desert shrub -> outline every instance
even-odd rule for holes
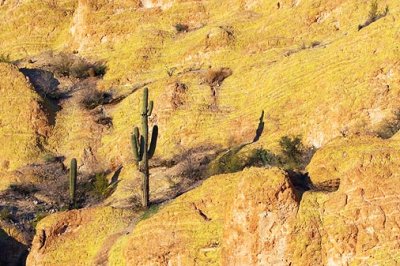
[[[8,54],[0,54],[0,63],[11,63],[10,55]]]
[[[280,167],[286,170],[296,171],[300,171],[305,169],[305,168],[311,160],[316,150],[315,147],[305,147],[303,144],[300,136],[285,136],[280,139],[281,155],[279,157]]]
[[[75,55],[68,54],[64,53],[59,53],[61,54],[55,56],[53,61],[51,64],[51,71],[55,73],[60,76],[71,77],[77,78],[81,79],[89,77],[102,76],[106,73],[106,67],[103,63],[99,62],[94,63],[90,63],[86,60]]]
[[[358,30],[360,30],[381,18],[385,17],[389,12],[389,8],[387,5],[383,11],[379,12],[379,9],[377,0],[373,0],[371,3],[370,8],[368,15],[368,17],[364,24],[362,24],[358,26]]]
[[[10,190],[15,193],[18,194],[25,196],[31,195],[30,194],[38,191],[38,190],[34,184],[13,184],[11,185],[10,186]]]
[[[395,112],[395,117],[393,120],[389,121],[386,122],[377,133],[377,134],[380,138],[387,139],[391,138],[394,135],[400,130],[400,110]]]
[[[6,207],[2,207],[0,210],[0,220],[4,221],[8,221],[11,220],[12,216],[10,210]]]
[[[262,148],[257,148],[259,149],[254,149],[249,157],[249,161],[248,162],[249,166],[268,167],[279,166],[280,162],[279,157],[270,151]]]
[[[93,187],[92,191],[96,197],[97,196],[99,198],[105,198],[109,191],[109,183],[104,173],[99,173],[95,175],[93,182]]]
[[[156,214],[159,210],[160,209],[160,205],[151,205],[143,214],[140,219],[140,221],[145,220],[151,217]]]
[[[41,210],[39,210],[35,213],[34,218],[34,219],[30,221],[32,222],[30,222],[32,227],[35,228],[36,228],[37,224],[43,219],[47,216],[50,215],[46,212]]]
[[[177,32],[187,32],[189,29],[188,25],[187,25],[180,23],[176,23],[178,24],[174,24],[176,25],[174,26]]]
[[[304,146],[303,145],[300,137],[298,136],[291,137],[287,136],[285,136],[280,139],[279,143],[281,148],[281,163],[283,168],[286,169],[299,169],[301,168],[302,158],[304,150]]]
[[[85,108],[91,110],[99,106],[110,102],[112,98],[112,94],[107,92],[102,92],[95,90],[97,89],[94,89],[87,91],[84,98],[81,103]]]
[[[239,153],[241,147],[237,147],[239,148],[234,148],[232,149],[220,156],[215,160],[211,163],[207,171],[207,175],[210,176],[225,173],[231,173],[240,171],[244,169],[248,164],[248,158],[244,155]]]
[[[57,161],[57,157],[54,154],[50,153],[45,153],[47,154],[43,155],[43,159],[46,163],[50,163],[55,162]]]
[[[370,8],[368,16],[368,20],[371,22],[375,21],[377,19],[378,15],[378,4],[376,0],[375,0],[371,2]]]
[[[142,201],[141,196],[139,195],[135,195],[130,198],[130,205],[133,211],[139,211],[143,210]]]

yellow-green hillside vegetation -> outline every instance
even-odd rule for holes
[[[399,5],[396,1],[379,1],[379,12],[388,6],[390,11],[386,16],[359,31],[358,26],[367,20],[371,2],[333,1],[326,3],[310,1],[280,1],[279,8],[276,2],[264,1],[175,1],[171,7],[162,10],[141,8],[133,1],[112,2],[60,1],[50,7],[34,5],[35,1],[26,1],[12,8],[12,3],[5,4],[1,9],[6,18],[24,10],[26,6],[34,6],[31,14],[24,17],[39,24],[38,17],[45,9],[48,18],[35,28],[53,27],[59,35],[65,48],[88,58],[106,60],[108,69],[101,86],[105,91],[111,88],[123,91],[143,82],[149,82],[151,96],[156,103],[154,122],[158,122],[161,134],[157,156],[170,157],[176,153],[177,146],[194,147],[204,143],[225,146],[246,142],[252,139],[261,109],[266,111],[266,129],[260,143],[272,149],[282,135],[301,134],[305,143],[319,147],[339,135],[367,134],[379,131],[383,124],[394,118],[394,113],[399,107],[398,87],[399,71],[396,21]],[[114,126],[113,131],[103,137],[99,155],[107,162],[127,163],[130,155],[129,140],[132,125],[138,123],[139,94],[134,93],[110,111]],[[204,80],[209,67],[216,69],[227,66],[233,73],[217,90],[217,111],[209,107],[212,102],[210,87]],[[184,103],[177,108],[171,108],[172,92],[176,81],[187,86]],[[57,42],[49,41],[38,50],[44,51],[50,49],[62,50]],[[28,31],[18,32],[8,29],[7,33],[17,34],[29,43]],[[63,9],[72,11],[72,15],[52,21]],[[174,25],[180,23],[188,26],[188,31],[177,33]],[[11,47],[15,39],[3,37],[2,42],[5,47]],[[25,45],[29,55],[39,51]],[[45,40],[49,34],[32,33]],[[14,55],[15,49],[7,48],[4,52]],[[72,138],[70,146],[78,146]],[[76,48],[76,40],[81,46]]]
[[[68,163],[72,157],[78,160],[80,209],[53,214],[39,222],[28,262],[33,265],[72,264],[92,265],[282,265],[395,265],[399,263],[398,188],[400,109],[400,2],[396,0],[361,1],[345,0],[320,1],[316,0],[120,0],[0,1],[0,210],[7,216],[28,217],[3,207],[17,203],[30,211],[28,220],[37,222],[43,209],[47,214],[64,210],[68,204],[64,202],[50,209],[56,197],[67,197]],[[159,125],[159,136],[155,156],[150,162],[151,208],[146,212],[133,210],[140,187],[140,176],[135,165],[130,142],[133,127],[141,124],[142,90],[149,87],[150,100],[154,100],[154,110],[148,126]],[[286,162],[282,159],[294,144],[288,136],[299,142],[301,162]],[[44,89],[41,80],[51,76],[58,84]],[[32,182],[33,189],[14,185]],[[32,236],[34,224],[27,226]],[[37,71],[33,79],[28,71]],[[291,153],[300,153],[295,146]]]

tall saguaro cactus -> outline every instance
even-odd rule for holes
[[[77,161],[74,157],[71,161],[70,170],[69,182],[70,190],[70,199],[71,207],[74,208],[76,207],[76,192],[77,174]]]
[[[158,135],[158,126],[156,125],[153,127],[150,144],[149,142],[148,121],[149,116],[151,116],[153,108],[153,101],[148,102],[148,88],[145,88],[143,94],[143,99],[141,115],[142,124],[141,135],[138,127],[135,127],[131,139],[134,158],[139,168],[143,173],[142,188],[142,204],[144,208],[148,208],[149,204],[149,167],[148,160],[152,158],[154,154],[156,147]]]

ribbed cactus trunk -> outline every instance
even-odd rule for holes
[[[76,192],[77,174],[77,161],[74,157],[71,161],[70,170],[69,184],[70,188],[70,204],[72,208],[76,208]]]
[[[144,90],[141,114],[142,126],[142,134],[140,134],[139,130],[136,126],[133,133],[131,137],[133,153],[135,161],[140,171],[142,171],[143,176],[142,185],[142,204],[144,208],[148,208],[149,204],[149,195],[150,197],[149,188],[149,165],[148,160],[151,159],[154,154],[156,146],[158,134],[158,127],[155,125],[153,128],[152,135],[150,143],[149,142],[148,117],[151,116],[153,108],[153,101],[148,102],[148,90],[146,87]]]
[[[147,208],[149,204],[149,180],[148,149],[148,116],[149,118],[148,109],[148,92],[147,87],[144,92],[143,98],[142,113],[142,131],[144,143],[143,156],[142,164],[143,170],[143,177],[142,186],[143,194],[142,203],[143,207]]]

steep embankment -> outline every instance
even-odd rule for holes
[[[0,171],[14,170],[36,160],[41,151],[42,142],[47,135],[49,130],[46,114],[43,110],[43,103],[40,97],[35,91],[32,86],[22,73],[15,66],[8,64],[0,63],[0,73],[1,77],[0,84],[0,92],[2,96],[0,98],[0,144]]]
[[[166,265],[170,264],[197,265],[287,265],[291,263],[297,265],[334,265],[361,264],[394,265],[400,262],[399,243],[398,236],[400,229],[398,222],[400,215],[397,206],[400,202],[400,197],[395,187],[400,181],[398,140],[382,140],[371,138],[357,139],[340,139],[317,152],[309,167],[311,178],[317,188],[298,197],[289,180],[282,171],[275,169],[267,170],[252,168],[239,173],[211,177],[198,188],[156,209],[151,209],[144,219],[129,228],[112,240],[112,248],[107,248],[108,257],[103,255],[103,264],[106,260],[111,265]],[[77,256],[81,257],[90,250],[91,254],[100,253],[102,249],[97,242],[88,241],[85,247],[68,252],[57,244],[68,239],[69,246],[79,245],[74,235],[86,231],[86,223],[82,222],[79,231],[67,231],[61,236],[51,233],[47,244],[38,244],[41,234],[37,235],[29,260],[33,264],[46,261],[72,263]],[[45,219],[37,228],[50,232],[59,230],[61,223],[68,228],[68,221],[61,219]],[[89,263],[97,258],[93,257],[81,263]],[[341,187],[336,191],[332,190],[339,182]],[[107,223],[120,218],[111,218]],[[42,250],[41,245],[48,245]],[[327,157],[331,160],[320,160]]]

